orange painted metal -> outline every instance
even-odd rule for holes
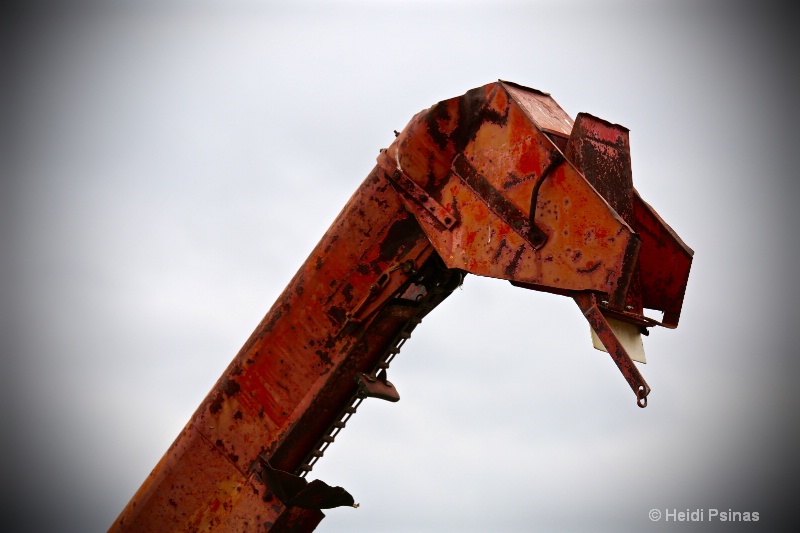
[[[366,395],[395,401],[399,396],[385,374],[391,360],[424,316],[449,295],[466,272],[508,280],[518,286],[573,296],[605,343],[616,342],[603,316],[613,316],[646,327],[660,324],[642,315],[642,305],[665,311],[664,325],[675,327],[680,313],[692,253],[632,188],[626,130],[587,115],[579,117],[577,126],[548,94],[501,80],[439,103],[415,116],[390,147],[380,152],[378,162],[216,384],[176,440],[111,527],[110,531],[312,531],[324,516],[318,509],[304,509],[278,499],[286,491],[271,485],[262,465],[299,476],[308,473]],[[611,353],[641,403],[649,389],[620,345]]]
[[[572,121],[548,95],[500,82],[476,89],[461,97],[441,102],[426,112],[418,114],[378,160],[380,170],[388,176],[407,175],[459,221],[452,229],[446,229],[417,202],[404,198],[405,205],[416,216],[429,239],[448,267],[462,269],[468,272],[562,292],[592,290],[623,298],[632,274],[640,240],[630,227],[586,180],[536,122],[572,127]],[[531,237],[529,228],[534,225],[548,236],[544,245]]]

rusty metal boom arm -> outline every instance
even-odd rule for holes
[[[500,80],[439,103],[415,116],[389,147],[381,151],[375,166],[170,447],[109,531],[312,531],[324,516],[320,509],[357,504],[343,488],[304,479],[366,397],[399,401],[399,392],[388,379],[388,366],[424,316],[447,297],[467,273],[507,280],[517,286],[572,296],[634,392],[639,405],[645,407],[650,390],[614,330],[616,322],[642,330],[657,325],[677,327],[693,253],[633,190],[627,129],[583,113],[574,122],[547,93]],[[664,311],[661,322],[644,315],[644,307]]]

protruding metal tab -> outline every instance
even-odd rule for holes
[[[344,488],[338,486],[333,487],[318,479],[309,482],[304,478],[272,467],[267,459],[259,455],[258,459],[261,465],[261,479],[270,491],[286,506],[312,510],[327,509],[343,506],[358,507],[353,498]]]
[[[593,293],[574,293],[573,297],[590,325],[605,347],[631,388],[637,396],[637,404],[641,407],[647,407],[647,396],[651,390],[636,366],[598,307],[598,301]]]
[[[386,374],[385,370],[381,370],[377,376],[371,376],[364,373],[359,373],[356,378],[359,389],[359,395],[363,397],[372,397],[381,399],[392,402],[397,402],[400,398],[399,394],[393,384],[386,379]]]

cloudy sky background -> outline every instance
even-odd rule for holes
[[[797,184],[792,126],[797,123],[795,37],[779,5],[767,2],[352,1],[346,2],[170,2],[44,3],[6,17],[2,171],[3,365],[3,523],[25,531],[105,532],[376,161],[376,156],[417,111],[500,78],[548,91],[572,117],[582,110],[630,128],[635,187],[696,252],[679,329],[657,329],[644,341],[649,363],[641,368],[653,391],[643,411],[609,357],[592,348],[587,324],[572,301],[473,276],[426,319],[392,365],[391,376],[403,399],[397,404],[368,400],[310,475],[349,489],[361,508],[329,510],[318,531],[663,531],[667,525],[647,519],[649,510],[712,508],[760,512],[762,527],[784,523],[798,494],[797,307]],[[678,527],[682,531],[718,531],[721,524],[705,522]]]

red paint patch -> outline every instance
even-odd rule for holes
[[[518,163],[518,169],[522,174],[526,175],[540,172],[541,166],[541,161],[538,152],[532,147],[526,145]]]
[[[552,172],[550,179],[557,185],[563,185],[565,181],[566,177],[564,170],[564,164],[557,166],[554,172]]]

